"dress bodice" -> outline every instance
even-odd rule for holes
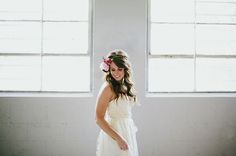
[[[120,118],[130,118],[132,117],[132,113],[131,111],[133,104],[134,103],[130,101],[124,97],[120,97],[120,98],[117,99],[119,100],[112,100],[109,104],[107,109],[107,113],[108,117],[113,118],[111,119],[117,118],[115,119]]]

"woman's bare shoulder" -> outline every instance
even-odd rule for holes
[[[100,91],[103,91],[101,92],[106,91],[112,91],[112,89],[111,84],[110,84],[106,82],[104,82],[101,86]]]
[[[104,82],[101,87],[99,93],[100,96],[105,96],[109,98],[110,100],[114,95],[111,84],[110,84],[106,82]]]

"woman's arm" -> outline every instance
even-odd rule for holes
[[[116,141],[122,150],[127,150],[128,148],[128,146],[124,139],[115,131],[112,129],[104,118],[106,111],[108,105],[114,95],[114,93],[108,83],[100,92],[97,99],[96,106],[96,122],[104,132],[105,132],[112,138]]]

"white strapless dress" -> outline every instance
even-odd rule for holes
[[[108,106],[106,114],[106,120],[112,128],[124,138],[128,144],[128,150],[124,151],[120,149],[116,141],[114,140],[102,130],[100,132],[97,142],[97,147],[96,156],[138,156],[138,150],[137,146],[136,135],[137,129],[132,119],[132,114],[131,110],[134,105],[134,103],[124,98],[119,98],[116,102],[116,100],[111,101]]]

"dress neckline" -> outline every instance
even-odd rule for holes
[[[125,97],[120,97],[117,99],[113,99],[108,103],[110,104],[111,103],[115,103],[113,102],[118,103],[120,101],[125,101],[130,104],[133,102],[127,98],[129,97],[127,96],[123,96]]]

